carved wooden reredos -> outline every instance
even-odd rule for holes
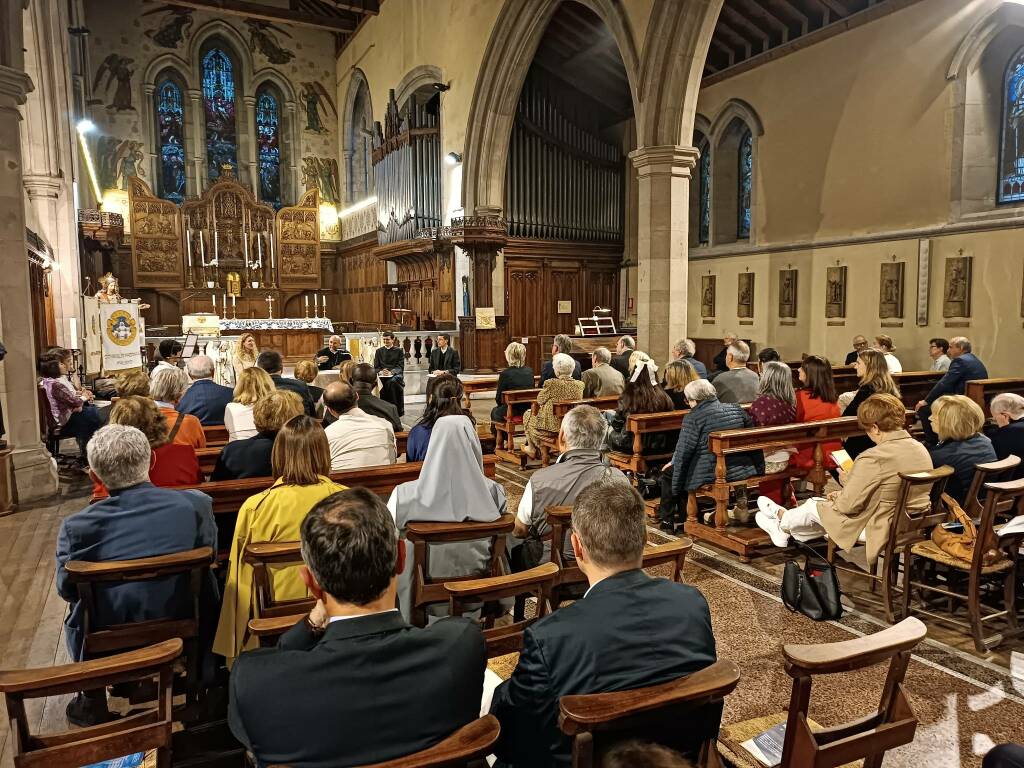
[[[316,189],[305,192],[297,205],[278,210],[257,201],[250,189],[239,183],[230,167],[225,167],[220,177],[200,198],[187,200],[180,206],[154,196],[151,189],[138,177],[130,178],[129,195],[134,283],[136,288],[167,288],[226,289],[229,275],[239,275],[242,291],[277,289],[318,289],[321,281],[320,258],[319,196]]]

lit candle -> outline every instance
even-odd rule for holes
[[[192,237],[193,233],[191,229],[187,229],[187,264],[190,269],[192,265]]]
[[[322,304],[324,315],[325,318],[326,316],[326,295],[321,295],[322,300]]]
[[[249,265],[249,234],[243,230],[242,236],[243,240],[244,251],[245,261],[247,268]]]
[[[263,264],[262,259],[262,235],[257,233],[257,241],[258,263],[259,267],[262,267]]]
[[[211,297],[213,305],[213,314],[217,314],[217,311],[216,298],[215,294],[211,294]]]
[[[269,249],[270,257],[270,267],[272,271],[274,268],[274,241],[272,236],[268,236]]]
[[[305,313],[308,317],[309,307],[309,298],[308,294],[304,296]]]
[[[227,313],[227,309],[228,303],[227,298],[228,298],[226,293],[223,294],[222,306],[222,310],[226,316]]]
[[[233,294],[231,297],[232,310],[236,308],[236,296]]]
[[[205,257],[204,234],[200,229],[199,235],[201,262],[201,263],[204,268],[206,266]]]

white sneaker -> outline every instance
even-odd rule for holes
[[[774,545],[781,548],[788,547],[790,536],[782,528],[780,520],[774,512],[765,511],[761,504],[759,498],[759,507],[762,507],[755,515],[756,524],[763,530],[768,533]],[[782,508],[772,502],[767,500],[769,504],[779,508]]]
[[[775,517],[778,517],[780,512],[784,512],[785,508],[775,502],[767,496],[762,495],[758,497],[757,504],[760,511],[766,514],[769,514]]]

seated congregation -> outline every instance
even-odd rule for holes
[[[967,338],[931,341],[942,354],[925,389],[895,361],[888,336],[870,346],[858,336],[847,369],[814,354],[789,364],[730,335],[710,367],[694,359],[694,342],[681,339],[662,368],[625,336],[614,351],[597,348],[582,372],[568,336],[557,336],[538,385],[521,343],[508,344],[491,414],[499,458],[532,469],[516,508],[495,476],[486,423],[479,430],[456,363],[442,356],[428,384],[423,414],[407,433],[393,404],[374,396],[381,383],[373,366],[339,358],[340,378],[319,392],[285,371],[278,352],[250,350],[256,362],[239,370],[233,391],[213,382],[213,361],[199,354],[179,369],[172,346],[154,372],[123,375],[106,414],[73,379],[60,349],[39,359],[40,388],[60,437],[75,437],[92,484],[93,502],[63,521],[58,539],[56,590],[69,605],[64,632],[70,658],[85,671],[66,711],[68,722],[105,739],[101,758],[117,756],[118,715],[108,705],[107,684],[156,673],[169,696],[170,661],[182,656],[187,705],[201,704],[227,688],[226,723],[239,746],[260,766],[468,765],[488,755],[500,766],[716,766],[724,700],[740,679],[734,663],[718,657],[709,604],[700,590],[682,582],[682,565],[695,540],[748,557],[797,544],[818,551],[822,565],[879,581],[890,627],[860,641],[863,645],[785,646],[782,661],[793,678],[893,663],[877,718],[849,725],[843,760],[874,759],[913,738],[913,717],[900,686],[907,656],[927,632],[915,614],[943,621],[932,603],[914,603],[911,592],[972,585],[964,604],[979,600],[975,580],[998,584],[984,597],[1003,596],[1000,633],[986,636],[983,607],[971,604],[968,628],[980,652],[1015,635],[1018,537],[997,534],[1024,496],[1024,380],[991,385]],[[829,735],[809,736],[806,698],[788,713],[783,764],[798,767],[836,747]],[[1019,747],[1005,744],[988,753],[987,768],[1020,765]],[[495,687],[488,662],[518,652],[511,675]],[[154,717],[195,722],[195,706],[167,712],[163,701]],[[25,693],[0,672],[0,689],[10,701]],[[868,569],[857,570],[842,557],[861,550]],[[337,344],[318,355],[319,367],[331,367]],[[874,728],[889,724],[901,735],[885,739]]]

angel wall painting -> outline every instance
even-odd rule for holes
[[[134,71],[130,66],[135,60],[112,53],[107,56],[101,64],[95,75],[92,89],[94,93],[99,94],[105,92],[109,94],[112,86],[116,85],[111,102],[107,105],[107,109],[121,111],[130,111],[134,110],[132,103],[132,86],[131,81]],[[102,99],[90,100],[90,104],[97,104],[102,103]],[[105,74],[106,81],[101,90],[101,84]]]
[[[278,40],[277,33],[291,39],[292,35],[286,30],[267,21],[246,19],[250,34],[249,43],[249,50],[254,53],[258,50],[267,58],[270,63],[280,65],[289,63],[295,56],[293,52],[282,47]]]
[[[121,139],[109,136],[99,138],[97,146],[97,176],[102,190],[111,189],[128,190],[128,179],[132,176],[145,176],[143,165],[144,156],[141,142]]]
[[[328,108],[332,117],[337,118],[338,114],[334,103],[330,95],[320,82],[302,82],[301,97],[305,106],[307,118],[306,130],[318,133],[324,133],[328,132],[323,119],[327,114]],[[324,116],[321,116],[321,110],[324,110]]]
[[[315,187],[319,190],[321,203],[337,204],[339,200],[338,164],[336,160],[328,158],[321,158],[314,156],[303,157],[302,175],[305,189],[311,189]]]
[[[160,13],[165,14],[160,21],[158,28],[145,31],[145,35],[162,48],[177,49],[179,44],[189,35],[193,22],[193,9],[176,7],[171,5],[163,5],[162,7],[150,10],[142,14],[143,17]]]

